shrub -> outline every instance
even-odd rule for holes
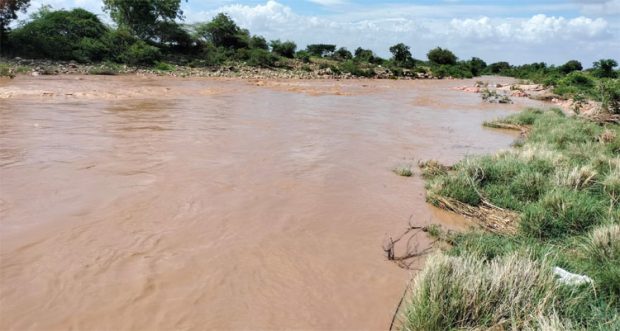
[[[295,55],[295,57],[304,63],[310,63],[311,61],[310,53],[304,50],[299,50]]]
[[[0,63],[0,77],[6,77],[13,78],[14,76],[14,75],[9,64]]]
[[[140,40],[133,44],[124,52],[119,56],[122,62],[134,65],[151,65],[157,61],[161,58],[161,53],[159,48],[149,45],[143,41]]]
[[[163,71],[174,71],[175,69],[175,67],[165,62],[162,62],[156,61],[154,67],[156,70]]]
[[[594,62],[593,66],[594,70],[594,76],[601,78],[617,78],[617,73],[613,69],[618,66],[617,61],[612,59],[601,59],[601,60]]]
[[[536,261],[526,254],[515,253],[486,262],[468,254],[456,257],[439,254],[428,259],[424,268],[415,279],[411,289],[411,293],[406,302],[406,309],[403,314],[403,330],[443,330],[466,329],[522,329],[537,326],[537,316],[549,316],[557,309],[556,302],[559,290],[552,273],[550,264],[546,261]]]
[[[279,58],[268,51],[263,49],[252,49],[249,53],[248,65],[262,67],[273,67],[278,59]]]
[[[85,62],[99,60],[107,53],[107,45],[100,40],[108,31],[107,27],[94,14],[82,9],[50,11],[47,7],[33,15],[32,20],[11,33],[11,40],[15,53],[21,56],[36,58],[47,58],[57,60],[74,60]]]
[[[321,57],[330,56],[336,49],[336,45],[330,44],[311,44],[306,46],[306,51],[313,56]]]
[[[297,46],[294,42],[290,41],[281,42],[280,40],[272,40],[270,44],[271,46],[272,52],[278,55],[288,58],[294,58]]]
[[[350,73],[353,75],[360,77],[370,77],[374,75],[374,70],[370,69],[362,69],[358,64],[351,60],[350,60],[343,62],[338,68],[340,72],[346,73]]]
[[[457,56],[449,50],[438,47],[431,50],[427,53],[427,58],[432,62],[436,64],[443,65],[454,65],[457,61]]]
[[[411,165],[402,165],[395,167],[393,170],[394,173],[400,176],[406,177],[410,177],[413,176],[413,171],[412,173]]]
[[[601,80],[598,84],[598,88],[599,98],[602,103],[602,108],[606,111],[613,114],[620,114],[620,80],[616,79],[607,79]]]
[[[568,74],[574,71],[579,71],[583,70],[583,66],[582,66],[581,62],[580,62],[576,60],[571,60],[560,66],[559,70],[564,74]]]
[[[405,68],[413,68],[415,64],[409,46],[402,43],[400,43],[393,46],[389,49],[393,56],[392,59],[395,65]]]

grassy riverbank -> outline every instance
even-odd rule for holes
[[[517,140],[512,149],[494,155],[468,158],[451,167],[427,165],[423,171],[428,180],[428,202],[474,217],[488,231],[476,230],[459,234],[443,234],[444,239],[452,244],[450,249],[429,259],[423,271],[416,277],[403,313],[403,330],[483,329],[493,327],[500,329],[536,329],[557,330],[586,328],[603,330],[620,329],[620,127],[616,125],[599,125],[583,119],[565,116],[559,111],[529,110],[485,125],[521,129],[527,137]],[[589,276],[593,282],[578,285],[568,285],[558,281],[553,268],[558,266],[572,273]]]

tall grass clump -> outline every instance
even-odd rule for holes
[[[427,198],[430,203],[476,218],[488,218],[479,223],[494,232],[475,230],[452,235],[448,240],[452,247],[430,260],[415,280],[401,317],[403,330],[495,329],[502,330],[559,330],[574,329],[611,330],[620,329],[620,147],[620,126],[613,124],[601,125],[576,117],[567,117],[557,110],[547,111],[529,109],[524,112],[484,124],[488,126],[520,129],[525,136],[519,145],[492,155],[469,157],[448,168],[428,161],[420,166],[427,183]],[[552,274],[555,266],[572,273],[588,276],[593,282],[579,286],[563,284]],[[490,223],[501,221],[507,211],[516,214],[515,231],[504,231],[510,227],[485,226]],[[458,202],[446,207],[445,200]]]
[[[403,328],[407,330],[440,330],[493,328],[500,329],[521,329],[535,326],[538,316],[551,316],[558,301],[558,285],[547,261],[536,261],[524,253],[514,253],[503,257],[486,262],[474,256],[466,255],[456,257],[440,254],[432,257],[423,271],[418,275],[411,288],[411,294],[404,315],[406,317]]]

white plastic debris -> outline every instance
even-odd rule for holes
[[[558,281],[563,284],[567,285],[576,286],[592,283],[593,281],[589,276],[576,274],[567,271],[559,267],[554,267],[553,271],[555,275],[559,277]]]

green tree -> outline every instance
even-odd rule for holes
[[[389,48],[389,50],[393,55],[392,59],[394,63],[398,66],[406,68],[412,68],[414,65],[414,61],[412,57],[412,53],[410,51],[410,47],[402,43],[399,43]]]
[[[169,22],[178,19],[183,19],[183,13],[181,9],[181,0],[103,0],[105,10],[109,12],[113,20],[121,27],[127,28],[140,38],[144,40],[151,39],[156,36],[157,26],[162,22]]]
[[[297,46],[294,42],[290,41],[281,42],[280,40],[272,40],[270,43],[272,51],[272,52],[281,56],[289,58],[293,58],[295,55],[295,53]]]
[[[441,47],[437,47],[427,52],[427,58],[432,62],[436,64],[443,65],[455,65],[457,62],[457,58],[455,54],[447,49],[442,49]]]
[[[231,48],[234,49],[247,48],[250,42],[249,33],[247,30],[241,29],[227,14],[221,13],[214,18],[210,22],[201,24],[196,27],[196,33],[208,41],[212,42],[217,47]]]
[[[252,48],[256,49],[269,50],[269,47],[267,42],[265,38],[261,36],[252,36],[250,39],[249,43],[249,47]]]
[[[45,7],[33,15],[31,21],[11,33],[12,44],[17,54],[35,58],[47,58],[57,60],[77,60],[82,62],[95,61],[105,58],[109,52],[108,46],[104,41],[104,36],[108,33],[108,29],[98,18],[95,14],[82,9],[52,11]]]
[[[30,0],[0,0],[0,55],[5,51],[6,40],[6,36],[9,29],[9,23],[13,20],[17,18],[18,11],[25,12],[29,5]]]
[[[499,62],[493,63],[488,66],[489,71],[494,74],[498,74],[503,72],[509,70],[511,67],[509,63],[504,61]]]
[[[353,58],[353,56],[351,52],[344,47],[342,47],[340,48],[334,52],[333,57],[338,60],[349,60]]]
[[[306,47],[306,51],[312,55],[313,56],[321,57],[330,56],[336,49],[336,45],[330,44],[311,44]]]
[[[473,76],[479,76],[487,66],[486,62],[481,59],[477,57],[472,57],[472,58],[468,63],[471,72]]]
[[[611,59],[602,59],[593,63],[594,70],[594,75],[600,78],[617,78],[617,73],[613,69],[618,66],[617,60]]]
[[[565,74],[568,74],[574,71],[579,71],[583,70],[583,66],[582,66],[581,62],[580,62],[576,60],[571,60],[559,67],[560,71]]]

